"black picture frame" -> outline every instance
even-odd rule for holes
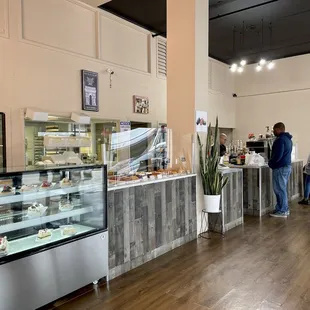
[[[98,73],[89,71],[87,70],[81,70],[82,90],[82,110],[87,111],[98,112],[99,110],[98,88]]]

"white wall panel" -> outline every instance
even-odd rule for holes
[[[8,6],[9,0],[0,0],[0,36],[7,37],[8,35]]]
[[[149,34],[141,30],[137,30],[135,26],[128,26],[121,22],[106,17],[102,15],[100,17],[100,40],[101,44],[100,49],[101,53],[100,57],[102,60],[125,66],[137,70],[144,72],[148,72],[149,70],[148,60],[149,54]]]
[[[91,8],[79,3],[66,0],[22,0],[22,24],[23,38],[27,40],[61,49],[90,57],[96,57],[96,16],[95,11]]]

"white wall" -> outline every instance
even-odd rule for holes
[[[209,83],[208,87],[209,91],[208,104],[208,117],[214,126],[216,116],[220,117],[219,118],[219,126],[223,128],[236,128],[236,98],[233,97],[233,93],[235,93],[235,75],[230,72],[227,65],[215,60],[210,58],[209,61]]]
[[[152,38],[149,32],[100,10],[96,9],[74,0],[0,0],[0,110],[7,114],[8,122],[7,128],[8,144],[8,164],[16,166],[23,164],[24,142],[23,109],[30,107],[39,108],[50,113],[68,115],[73,111],[77,112],[81,111],[81,85],[80,70],[85,69],[99,73],[99,97],[100,111],[96,113],[88,113],[95,118],[129,120],[152,122],[154,126],[159,122],[166,122],[166,80],[156,76],[156,39]],[[132,95],[148,96],[151,104],[150,115],[137,115],[133,113]],[[114,72],[112,90],[109,86],[108,68],[112,68]]]
[[[310,137],[308,128],[310,111],[310,77],[309,73],[310,59],[310,54],[301,56],[278,60],[274,71],[256,73],[253,67],[248,67],[245,73],[236,77],[236,93],[238,94],[237,105],[237,127],[236,134],[237,138],[243,139],[247,138],[248,133],[252,132],[256,134],[264,133],[267,125],[271,126],[275,123],[281,121],[285,123],[288,131],[294,136],[294,140],[298,142],[299,152],[299,158],[306,159],[310,151]]]

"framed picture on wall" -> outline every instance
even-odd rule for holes
[[[89,111],[98,112],[99,110],[98,89],[98,73],[85,70],[81,70],[82,84],[82,110]]]
[[[133,96],[133,99],[134,113],[141,114],[149,114],[150,105],[149,103],[149,99],[148,97],[138,96]]]

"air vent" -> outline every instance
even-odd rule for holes
[[[166,39],[158,37],[157,38],[157,75],[160,77],[166,77],[167,75],[167,43]]]

